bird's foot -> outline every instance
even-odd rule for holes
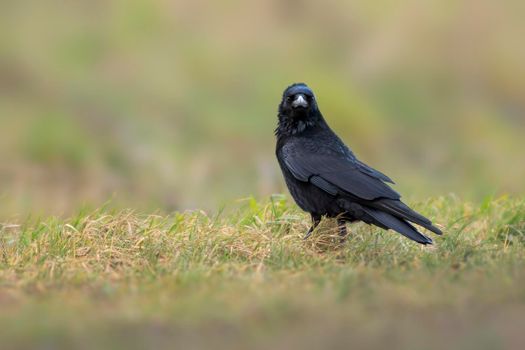
[[[340,243],[344,243],[346,241],[347,237],[347,233],[346,222],[343,220],[338,220],[339,232],[340,239]]]
[[[303,240],[305,240],[309,238],[313,232],[313,227],[311,227],[305,235],[304,234]]]
[[[312,225],[306,234],[303,238],[303,240],[306,240],[312,234],[314,230],[319,224],[321,220],[321,216],[319,215],[311,214],[312,218]]]

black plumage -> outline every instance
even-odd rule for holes
[[[289,190],[299,207],[311,214],[313,223],[305,237],[309,236],[320,221],[322,216],[337,217],[341,235],[346,235],[346,222],[361,221],[387,229],[392,229],[421,244],[431,244],[432,240],[418,231],[411,223],[421,226],[437,234],[443,234],[438,228],[432,225],[431,221],[413,210],[400,201],[400,195],[385,183],[394,183],[389,177],[358,160],[353,153],[329,127],[318,108],[315,97],[311,89],[303,83],[290,85],[284,92],[278,111],[278,125],[275,132],[277,137],[276,155]]]

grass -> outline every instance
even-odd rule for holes
[[[525,200],[514,198],[488,199],[480,205],[465,203],[452,196],[411,204],[443,226],[445,235],[436,238],[434,247],[421,247],[396,234],[359,224],[352,226],[349,240],[343,245],[337,244],[336,229],[331,221],[324,221],[308,241],[301,240],[309,222],[306,216],[282,196],[274,196],[264,204],[248,198],[237,209],[213,215],[198,211],[159,216],[103,208],[92,212],[81,212],[68,219],[55,218],[33,219],[0,225],[0,341],[10,349],[63,347],[80,349],[107,348],[258,348],[346,348],[350,347],[411,349],[470,348],[474,349],[519,348],[525,339],[522,330],[525,318]]]

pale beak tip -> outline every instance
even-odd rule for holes
[[[308,103],[303,95],[299,94],[295,99],[292,104],[292,107],[296,108],[298,107],[302,107],[306,108],[308,105]]]

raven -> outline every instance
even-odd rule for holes
[[[432,244],[432,239],[419,232],[410,222],[417,224],[439,235],[443,234],[441,230],[434,226],[430,220],[416,212],[400,201],[400,195],[385,183],[394,183],[389,177],[358,160],[354,154],[331,129],[324,119],[318,107],[313,91],[305,83],[295,83],[285,89],[278,110],[278,125],[275,131],[276,139],[276,155],[288,188],[299,207],[310,214],[313,223],[303,239],[308,238],[319,223],[322,216],[337,218],[339,233],[342,237],[346,237],[346,222],[362,221],[386,229],[392,229],[420,244]]]

